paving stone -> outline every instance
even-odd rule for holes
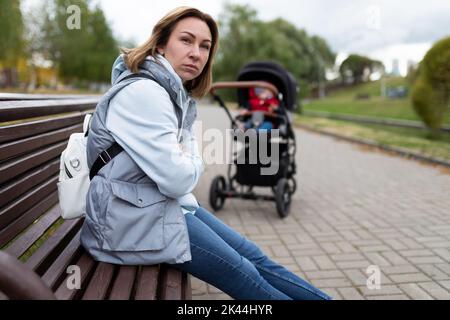
[[[364,300],[364,297],[360,294],[356,288],[352,287],[349,287],[345,288],[339,288],[337,289],[342,296],[344,300]]]
[[[304,272],[309,271],[313,271],[318,270],[318,267],[310,257],[304,257],[300,258],[295,258],[297,263],[302,271]]]
[[[403,292],[399,288],[397,285],[385,285],[381,284],[380,289],[370,289],[366,286],[368,285],[358,287],[359,291],[362,292],[362,293],[364,297],[380,295],[384,296],[389,295],[393,295],[402,294]]]
[[[416,300],[433,300],[433,297],[431,296],[417,284],[413,283],[407,283],[405,284],[401,284],[399,285],[400,289],[413,299]]]
[[[345,277],[344,273],[340,270],[328,270],[324,271],[310,271],[305,272],[307,278],[310,279],[321,279],[336,278]]]
[[[412,273],[410,274],[409,274],[389,275],[389,278],[395,283],[411,283],[429,281],[430,279],[429,277],[422,273]]]
[[[312,279],[311,282],[313,285],[319,288],[325,287],[338,288],[343,287],[347,287],[351,286],[351,281],[345,278],[336,278],[334,279]]]
[[[323,255],[324,256],[314,256],[313,259],[315,262],[319,267],[322,270],[336,269],[336,266],[331,259],[327,256]]]
[[[419,283],[418,285],[425,290],[425,291],[436,299],[443,300],[449,300],[450,298],[450,293],[436,282],[426,282],[424,283]]]

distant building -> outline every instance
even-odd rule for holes
[[[399,76],[400,74],[400,64],[399,59],[393,59],[393,61],[391,75],[395,76]]]

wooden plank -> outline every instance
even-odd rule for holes
[[[108,263],[99,262],[94,274],[91,279],[81,300],[103,300],[107,297],[108,289],[112,283],[115,266]]]
[[[95,98],[88,98],[84,99],[73,99],[51,100],[40,100],[18,101],[0,101],[0,123],[3,122],[12,121],[20,119],[26,119],[30,118],[76,111],[81,111],[95,109],[97,103],[99,99]]]
[[[4,142],[13,141],[18,139],[27,137],[55,130],[77,124],[82,124],[84,120],[85,114],[89,112],[89,111],[70,113],[72,114],[65,114],[46,119],[35,120],[17,124],[3,126],[2,127],[0,123],[0,142]]]
[[[52,225],[60,218],[60,210],[56,207],[55,207],[40,218],[37,223],[34,224],[11,245],[5,251],[17,258],[24,254]]]
[[[76,95],[54,94],[35,94],[13,93],[0,93],[0,101],[26,100],[45,100],[68,99],[80,99],[93,98],[97,98],[102,97],[99,95],[92,94],[86,95]]]
[[[50,146],[45,148],[39,151],[32,154],[21,157],[0,165],[0,184],[5,182],[27,171],[36,167],[40,166],[41,164],[59,157],[67,145],[66,141]]]
[[[159,284],[161,288],[161,297],[158,297],[162,300],[182,300],[182,274],[179,270],[172,268],[165,264],[162,268],[163,272],[162,277],[162,282]]]
[[[0,247],[2,247],[30,225],[34,221],[40,216],[52,207],[58,202],[58,195],[56,191],[46,197],[41,201],[25,213],[19,218],[4,228],[0,228]]]
[[[81,227],[83,222],[83,219],[66,220],[56,231],[51,237],[47,239],[29,259],[25,263],[28,267],[40,275],[44,274],[50,266],[58,257],[74,238]],[[59,210],[59,206],[54,207]]]
[[[62,141],[68,141],[69,137],[72,133],[83,132],[83,124],[78,124],[68,127],[57,130],[18,140],[7,143],[0,146],[0,161],[13,158],[21,155],[29,153],[34,150]]]
[[[34,187],[42,183],[46,180],[55,175],[59,173],[59,159],[56,159],[51,162],[45,164],[41,167],[37,168],[26,175],[22,175],[16,180],[12,180],[7,184],[0,187],[0,208],[6,204],[11,202],[15,199],[19,197],[27,192]]]
[[[19,261],[14,257],[0,250],[0,286],[5,294],[14,300],[24,300],[45,299],[43,300],[55,299],[53,292],[49,289],[35,273],[28,269]]]
[[[157,300],[157,293],[158,277],[160,268],[159,264],[154,266],[142,266],[138,276],[135,298],[133,299],[138,300]]]
[[[81,257],[74,265],[78,266],[80,270],[80,288],[69,288],[68,284],[72,284],[71,279],[72,275],[68,274],[64,278],[62,282],[58,288],[55,292],[55,296],[56,296],[58,300],[71,300],[81,296],[95,269],[96,262],[86,253],[83,253]]]
[[[111,292],[109,296],[109,300],[129,300],[132,294],[133,287],[138,268],[139,267],[133,266],[120,266],[119,269],[118,274],[114,282]]]
[[[61,254],[41,277],[44,282],[51,288],[54,289],[59,286],[59,282],[60,278],[66,274],[67,267],[78,257],[83,250],[80,244],[80,231],[76,235]]]
[[[183,294],[184,292],[183,300],[192,300],[192,293],[191,280],[191,276],[185,272],[183,272]]]
[[[57,185],[58,177],[53,177],[24,195],[20,197],[13,202],[8,205],[0,210],[0,229],[4,228],[7,225],[12,221],[19,218],[22,214],[35,205],[48,195],[57,189]]]

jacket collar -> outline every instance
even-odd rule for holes
[[[141,66],[141,68],[150,72],[166,89],[166,90],[170,89],[171,92],[169,92],[180,107],[183,109],[183,107],[187,102],[188,106],[192,101],[191,97],[190,97],[183,85],[180,77],[175,71],[170,63],[166,58],[159,54],[157,54],[155,58],[149,55]]]

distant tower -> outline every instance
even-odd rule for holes
[[[393,62],[391,74],[395,76],[399,76],[400,74],[399,59],[393,59]]]

